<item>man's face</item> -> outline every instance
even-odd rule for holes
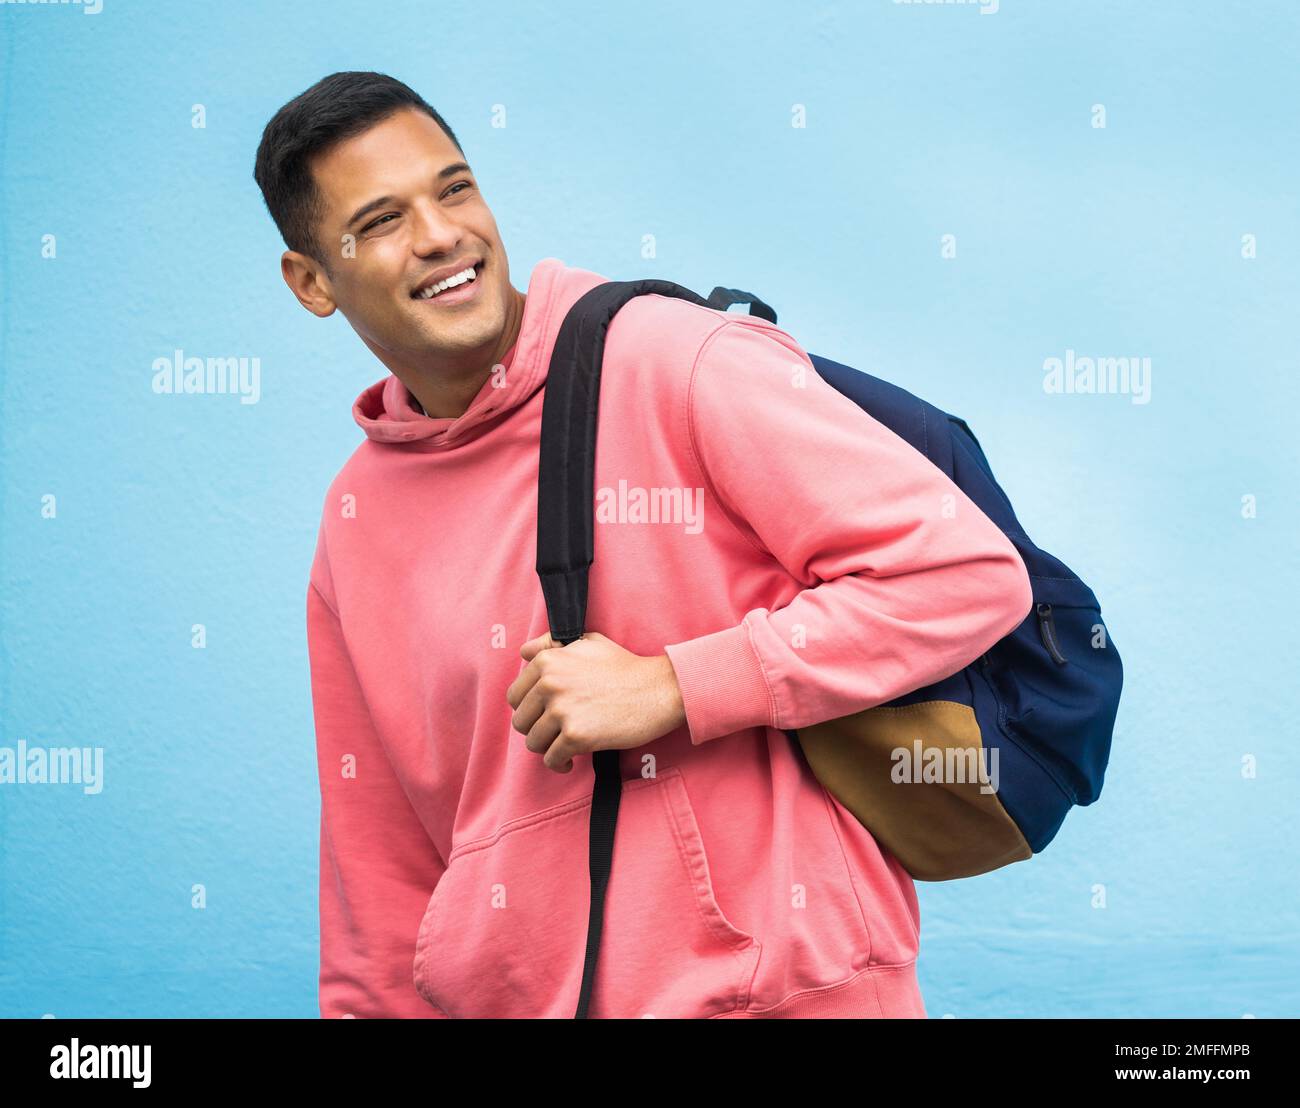
[[[480,360],[486,353],[499,355],[512,295],[507,257],[493,217],[460,151],[431,117],[417,109],[402,109],[359,135],[338,144],[312,162],[312,171],[326,210],[316,232],[322,249],[329,252],[330,275],[311,265],[312,275],[286,262],[286,280],[312,312],[325,317],[337,307],[368,346],[392,368],[408,366],[426,369]],[[426,300],[413,295],[434,276],[460,271],[473,264],[476,278]]]

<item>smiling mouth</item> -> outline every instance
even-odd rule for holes
[[[485,263],[481,261],[472,266],[473,275],[465,278],[450,286],[443,286],[436,284],[409,294],[412,299],[419,301],[437,300],[447,294],[454,294],[459,290],[464,289],[466,285],[473,284],[479,280]],[[430,294],[431,289],[439,289],[440,291]]]

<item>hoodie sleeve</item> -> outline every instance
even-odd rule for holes
[[[321,1017],[441,1018],[441,1014],[417,994],[412,977],[417,932],[430,896],[446,867],[411,805],[375,731],[344,642],[339,619],[314,582],[307,594],[307,627],[321,800],[319,898],[320,953],[319,1004]]]
[[[918,451],[823,380],[800,347],[782,329],[738,322],[726,322],[706,340],[692,373],[688,401],[689,440],[707,486],[725,518],[712,526],[732,526],[804,586],[783,608],[749,610],[738,625],[665,647],[681,689],[691,740],[697,744],[753,726],[794,729],[865,710],[957,672],[1022,623],[1033,604],[1027,569],[1011,542],[953,481]]]

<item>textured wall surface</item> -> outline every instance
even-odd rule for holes
[[[105,0],[96,15],[75,6],[0,5],[3,331],[0,335],[0,745],[99,748],[104,786],[0,784],[0,1016],[315,1016],[318,797],[304,628],[305,584],[326,484],[362,437],[349,412],[358,391],[387,374],[339,315],[321,321],[300,308],[279,277],[280,241],[251,176],[262,126],[284,101],[335,69],[382,69],[410,83],[449,119],[473,162],[512,258],[516,288],[544,255],[618,278],[663,276],[704,292],[722,283],[760,292],[804,347],[895,381],[970,421],[1029,534],[1093,585],[1125,664],[1126,688],[1101,801],[1074,813],[1044,856],[971,881],[922,886],[921,982],[931,1016],[1300,1016],[1300,904],[1291,836],[1296,814],[1297,439],[1300,28],[1294,6],[1004,2],[986,15],[976,5],[605,3],[170,4]],[[257,357],[261,373],[256,404],[231,395],[156,395],[152,363],[180,349],[187,355]],[[1044,361],[1067,353],[1151,359],[1148,394],[1045,393]]]

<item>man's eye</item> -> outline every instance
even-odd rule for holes
[[[362,230],[362,234],[381,225],[388,219],[397,217],[395,213],[389,213],[384,216],[368,224]],[[445,195],[449,196],[456,195],[458,189],[474,187],[470,182],[462,181],[452,186]]]

